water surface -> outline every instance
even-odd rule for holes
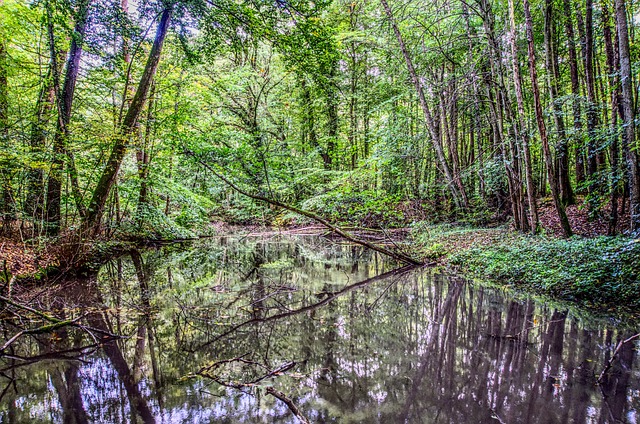
[[[172,246],[126,256],[107,264],[96,278],[61,282],[54,286],[16,295],[23,302],[40,292],[37,307],[63,319],[79,318],[81,328],[65,327],[52,333],[23,335],[0,358],[0,423],[296,423],[303,419],[317,423],[637,423],[640,406],[640,375],[636,341],[620,345],[612,361],[618,342],[640,332],[640,328],[594,319],[553,304],[513,297],[510,293],[422,270],[394,269],[398,266],[358,247],[337,244],[317,237],[222,238],[182,247]],[[37,317],[17,319],[10,307],[1,314],[2,344],[21,329],[44,325]]]

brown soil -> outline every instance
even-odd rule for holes
[[[14,276],[20,276],[33,275],[42,269],[46,268],[53,265],[57,265],[56,256],[51,249],[29,245],[20,241],[0,236],[0,272],[7,272]]]
[[[608,232],[610,212],[612,210],[609,203],[601,210],[597,216],[590,218],[587,205],[580,199],[577,205],[568,206],[566,211],[572,229],[575,235],[587,237],[594,237],[600,235],[606,235]],[[562,234],[559,218],[551,199],[544,198],[539,201],[539,217],[541,225],[547,232],[556,236],[561,236]],[[616,229],[616,234],[624,233],[629,227],[629,220],[628,207],[626,207],[625,214],[619,217]],[[622,210],[620,205],[618,211]]]

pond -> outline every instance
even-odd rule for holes
[[[106,264],[98,275],[14,294],[17,303],[38,299],[33,306],[74,324],[39,334],[24,334],[11,343],[0,358],[0,423],[555,423],[637,423],[640,410],[640,364],[637,340],[619,344],[640,331],[637,326],[599,320],[556,304],[535,300],[424,269],[402,268],[371,252],[318,237],[273,236],[256,238],[217,238],[193,244],[132,253]],[[3,344],[20,330],[47,324],[27,311],[18,319],[15,309],[5,308],[0,322]]]

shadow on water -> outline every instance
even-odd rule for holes
[[[23,334],[0,355],[0,422],[7,423],[192,423],[205,422],[288,423],[301,422],[326,423],[636,423],[640,409],[640,377],[637,341],[618,344],[640,330],[577,317],[575,313],[531,300],[515,299],[502,292],[419,269],[399,268],[357,247],[332,244],[319,238],[275,238],[251,240],[224,239],[183,248],[167,247],[156,251],[134,252],[105,266],[96,278],[62,282],[39,293],[37,307],[60,319],[81,318],[78,324],[39,334]],[[5,305],[0,326],[5,341],[22,329],[40,327],[44,322],[27,313],[20,314]],[[17,298],[26,302],[34,293],[18,293]]]

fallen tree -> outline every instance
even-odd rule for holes
[[[312,212],[301,209],[258,194],[252,193],[240,187],[229,179],[216,170],[208,163],[196,155],[193,151],[185,150],[185,154],[191,157],[234,190],[243,195],[295,213],[311,219],[321,224],[327,228],[332,232],[351,242],[365,247],[409,265],[418,266],[425,265],[422,261],[416,259],[402,252],[394,251],[368,241],[359,239],[350,233],[332,224],[320,216]]]

